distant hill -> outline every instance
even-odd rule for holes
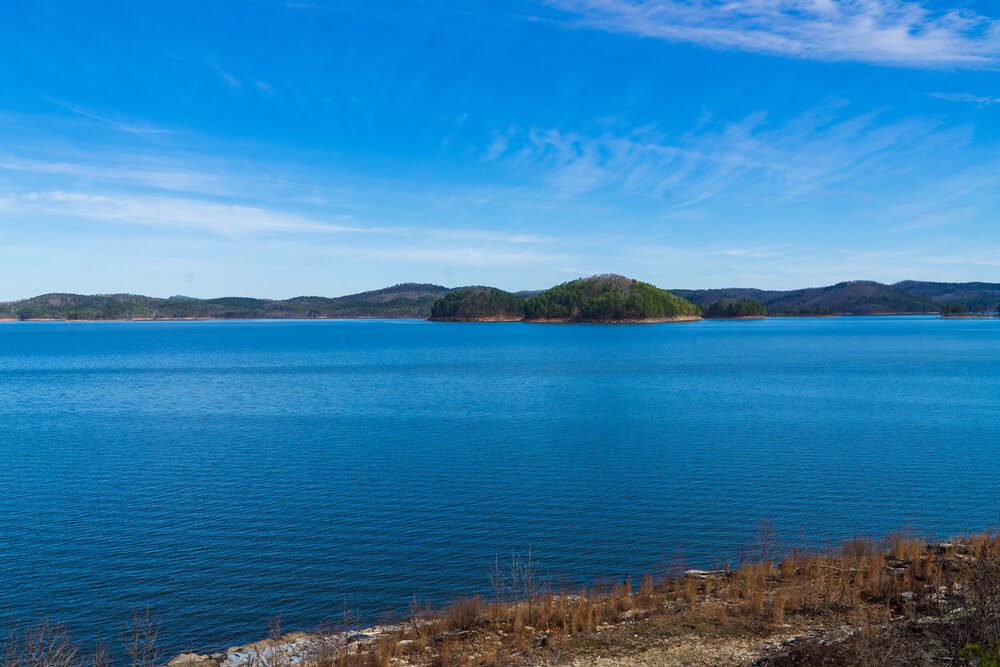
[[[619,275],[605,274],[568,282],[527,298],[524,303],[525,319],[529,321],[553,321],[592,322],[667,320],[678,319],[698,319],[702,313],[699,308],[687,301],[653,285]]]
[[[1000,305],[1000,283],[969,282],[965,283],[953,283],[910,281],[903,281],[893,285],[907,293],[927,298],[940,305],[949,304],[963,305],[969,312],[987,312],[996,311]]]
[[[162,298],[125,294],[99,295],[83,295],[59,293],[43,295],[20,301],[0,303],[0,318],[29,320],[34,319],[101,320],[130,319],[250,319],[295,318],[405,317],[424,318],[429,317],[432,304],[449,292],[448,288],[429,284],[406,283],[378,290],[334,298],[313,296],[297,297],[285,300],[271,300],[237,297],[198,299],[180,296]]]
[[[850,314],[861,315],[881,313],[921,313],[938,312],[940,304],[922,294],[906,291],[898,285],[887,285],[871,281],[849,281],[830,286],[787,291],[769,291],[746,288],[699,290],[672,290],[677,294],[706,309],[716,302],[725,299],[751,299],[766,306],[768,315],[801,315]]]
[[[914,313],[937,312],[938,306],[925,297],[909,294],[896,287],[871,281],[850,281],[826,287],[798,290],[787,293],[778,298],[769,299],[765,303],[770,314],[866,314],[889,313]]]

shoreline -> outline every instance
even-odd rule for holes
[[[879,541],[860,538],[845,541],[838,549],[807,553],[777,550],[775,537],[762,527],[759,540],[748,546],[738,565],[711,570],[687,569],[658,580],[652,575],[589,587],[554,590],[531,580],[531,569],[514,571],[513,594],[463,598],[449,605],[383,624],[321,632],[279,632],[261,640],[212,653],[185,652],[172,657],[167,667],[328,667],[332,665],[395,665],[415,667],[446,665],[660,666],[717,665],[768,667],[812,662],[787,662],[789,656],[840,654],[845,665],[854,651],[906,647],[947,660],[973,640],[964,621],[978,613],[975,589],[1000,563],[1000,534],[982,533],[947,541],[926,541],[898,534]],[[995,577],[987,583],[1000,589]]]
[[[27,319],[0,317],[0,323],[88,323],[163,322],[259,322],[304,321],[405,320],[444,323],[494,323],[559,324],[648,324],[693,322],[715,320],[811,319],[882,317],[926,317],[935,316],[939,319],[980,319],[989,320],[1000,319],[998,315],[941,315],[937,313],[923,312],[888,313],[875,313],[799,314],[789,313],[759,316],[736,316],[732,317],[686,316],[666,318],[612,320],[580,320],[565,318],[552,319],[496,318],[434,318],[419,316],[393,316],[387,315],[353,316],[279,317],[244,317],[124,318],[99,319],[31,318]]]
[[[254,318],[228,317],[147,318],[72,319],[56,318],[31,318],[27,319],[11,318],[0,318],[0,323],[35,322],[89,323],[107,322],[112,323],[133,322],[262,322],[291,320],[296,321],[323,320],[405,320],[428,321],[428,318],[417,316],[318,316],[316,317],[286,317]]]
[[[938,316],[939,312],[875,312],[873,313],[834,313],[816,314],[804,313],[800,314],[794,313],[778,313],[765,316],[767,318],[817,318],[882,317],[886,317],[903,316],[907,317],[926,316]]]
[[[441,318],[429,317],[424,319],[429,322],[452,323],[479,323],[498,322],[502,323],[519,322],[523,322],[522,318],[493,317],[473,318]]]
[[[548,319],[500,318],[432,318],[401,316],[397,317],[381,316],[358,316],[356,317],[286,317],[264,318],[202,318],[198,317],[184,318],[140,318],[118,319],[74,319],[40,318],[26,319],[0,318],[0,322],[61,322],[66,323],[135,322],[209,322],[213,321],[222,322],[226,321],[249,322],[329,320],[410,320],[443,323],[488,323],[497,322],[501,323],[556,324],[648,324],[701,321],[706,318],[695,316],[683,316],[672,318],[605,320]]]
[[[529,324],[649,324],[670,323],[695,322],[704,320],[701,316],[677,316],[668,318],[630,319],[614,319],[596,320],[561,318],[523,319],[522,322]]]

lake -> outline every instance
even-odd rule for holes
[[[562,584],[624,578],[677,565],[708,566],[738,554],[763,520],[771,520],[785,545],[820,546],[859,534],[878,536],[897,529],[943,537],[996,526],[1000,447],[1000,320],[942,320],[932,317],[854,317],[636,325],[445,324],[416,321],[263,321],[259,322],[0,323],[0,604],[22,619],[47,615],[67,623],[78,638],[117,637],[133,609],[153,607],[163,624],[161,639],[166,652],[219,649],[265,636],[268,619],[281,615],[286,629],[308,629],[339,614],[345,603],[367,622],[405,610],[411,601],[441,603],[456,595],[485,591],[492,559],[530,550],[539,572]]]

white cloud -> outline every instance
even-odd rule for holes
[[[780,247],[758,246],[760,247],[738,248],[732,248],[724,250],[723,254],[730,257],[735,257],[755,259],[769,259],[781,257],[788,255],[791,251],[788,247]]]
[[[544,245],[553,240],[536,234],[500,231],[487,229],[366,226],[351,224],[351,215],[306,216],[256,205],[221,203],[186,197],[163,195],[101,194],[56,190],[0,195],[0,212],[54,215],[118,224],[123,223],[158,227],[195,229],[223,236],[236,236],[260,233],[302,233],[379,235],[404,239],[411,247],[396,252],[405,254],[413,250],[414,239],[438,239],[442,241],[486,243],[490,253],[497,252],[492,244],[511,246]],[[482,251],[462,246],[461,252],[470,256]],[[514,258],[519,254],[503,251]],[[451,250],[440,250],[445,254]]]
[[[78,106],[61,103],[55,100],[50,101],[82,117],[95,121],[100,124],[124,133],[143,136],[171,134],[173,131],[147,124],[142,124],[109,117]]]
[[[562,254],[542,253],[532,250],[509,250],[491,247],[458,246],[446,247],[394,246],[381,244],[374,246],[369,245],[361,246],[325,246],[313,247],[312,251],[323,255],[340,258],[345,261],[362,262],[410,263],[420,265],[435,265],[442,266],[457,265],[473,267],[517,267],[529,265],[549,265],[567,260],[570,255]]]
[[[122,195],[97,195],[77,192],[44,191],[25,194],[19,199],[20,205],[14,207],[40,213],[66,215],[109,222],[170,227],[193,228],[229,236],[252,232],[371,233],[370,229],[327,222],[252,206],[218,203],[186,198],[145,195],[134,196]]]
[[[426,232],[437,237],[458,240],[467,240],[490,241],[511,244],[538,244],[554,242],[553,239],[534,234],[522,233],[509,233],[486,230],[462,229],[434,229]],[[409,232],[401,228],[400,233],[407,233],[424,234],[424,230],[417,229]]]
[[[166,190],[212,194],[224,194],[224,178],[209,172],[183,168],[149,160],[132,159],[109,163],[94,163],[88,164],[67,160],[45,160],[29,159],[17,156],[0,154],[0,170],[22,175],[31,174],[70,178],[90,182],[112,183]]]
[[[965,93],[931,93],[930,96],[936,98],[948,101],[956,102],[971,103],[983,106],[990,106],[1000,104],[1000,97],[985,96],[981,96]]]
[[[694,43],[717,49],[744,51],[826,61],[852,61],[894,66],[948,68],[993,66],[1000,58],[1000,21],[965,8],[934,12],[923,3],[912,0],[543,0],[548,4],[571,15],[573,25],[676,42]]]

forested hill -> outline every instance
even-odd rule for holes
[[[524,303],[525,319],[539,321],[573,321],[584,322],[700,319],[701,310],[689,302],[651,284],[614,274],[606,274],[579,279],[558,285],[542,293],[527,297]]]
[[[542,292],[509,293],[492,287],[471,287],[454,290],[433,305],[431,319],[445,321],[518,321],[597,322],[630,322],[663,321],[700,318],[701,312],[698,307],[651,284],[617,275],[605,274],[567,282]]]
[[[1000,284],[979,282],[953,283],[912,281],[903,281],[893,285],[906,293],[927,298],[939,305],[954,304],[963,306],[970,312],[996,310],[1000,300]]]
[[[425,318],[429,316],[432,304],[449,292],[448,288],[430,284],[405,283],[378,290],[340,297],[303,296],[284,300],[271,300],[237,297],[198,299],[180,296],[162,298],[124,294],[101,295],[49,294],[14,302],[0,303],[0,319],[55,319],[78,320],[155,319],[251,319],[385,317],[394,318]]]
[[[918,291],[903,287],[909,284],[888,285],[871,281],[849,281],[830,286],[787,291],[770,291],[746,288],[699,290],[671,290],[706,310],[714,303],[724,299],[751,299],[764,305],[769,315],[809,315],[905,313],[925,313],[938,312],[942,302]]]
[[[765,304],[771,314],[838,314],[842,313],[861,314],[938,312],[938,306],[925,297],[909,294],[895,287],[871,281],[852,281],[826,287],[797,290],[785,294]]]
[[[438,321],[518,321],[524,318],[524,297],[491,287],[475,286],[453,290],[433,304],[430,319]]]

